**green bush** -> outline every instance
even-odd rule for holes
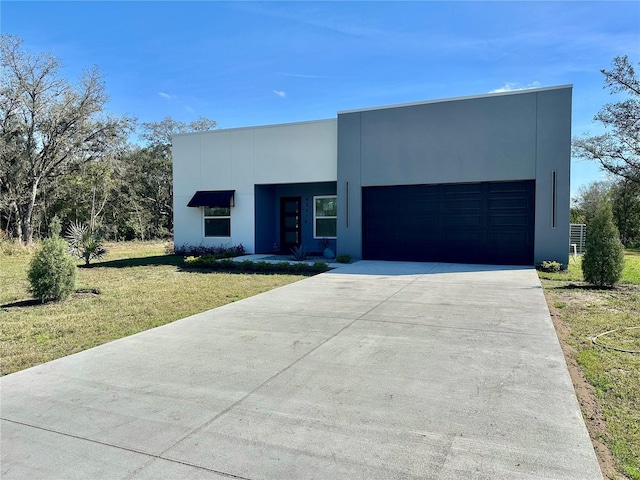
[[[62,300],[69,297],[75,288],[76,276],[76,267],[73,260],[67,253],[67,243],[61,238],[54,236],[43,241],[41,249],[34,256],[29,266],[28,276],[33,296],[42,302],[50,300]]]
[[[250,260],[243,260],[245,261],[238,262],[238,267],[243,271],[253,271],[254,269],[254,262]]]
[[[323,272],[328,270],[329,268],[327,263],[322,261],[316,261],[318,262],[314,262],[311,266],[311,270],[317,272]]]
[[[215,259],[215,255],[204,255],[200,257],[187,257],[183,259],[185,265],[192,268],[203,268],[218,271],[245,272],[274,273],[307,274],[327,271],[329,267],[327,263],[322,261],[318,261],[311,265],[303,262],[299,263],[286,262],[270,263],[263,261],[256,262],[249,260],[244,260],[239,262],[229,259]]]
[[[598,208],[597,212],[587,227],[585,250],[582,261],[582,270],[585,281],[599,287],[611,287],[617,284],[621,277],[624,266],[624,250],[620,240],[618,231],[613,221],[611,206],[607,204]]]
[[[341,254],[343,255],[337,255],[336,257],[336,261],[339,263],[350,263],[351,261],[351,256],[346,254]]]
[[[538,270],[549,273],[554,273],[559,272],[562,268],[562,264],[556,261],[549,261],[545,260],[540,263],[538,267]]]

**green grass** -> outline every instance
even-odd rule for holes
[[[218,273],[183,269],[181,257],[164,255],[164,244],[139,241],[107,245],[110,254],[91,268],[78,268],[78,293],[65,302],[40,304],[32,301],[26,274],[33,251],[20,248],[0,248],[0,344],[1,352],[0,375],[4,375],[77,352],[126,336],[272,289],[305,278],[299,275],[269,275]]]
[[[551,280],[579,282],[584,281],[581,269],[582,257],[579,255],[575,261],[572,256],[569,260],[568,267],[565,271],[554,273],[539,272],[540,279]],[[627,250],[625,253],[625,265],[620,283],[623,284],[640,284],[640,250]]]
[[[640,480],[640,354],[625,353],[594,346],[590,338],[609,330],[640,325],[640,251],[627,251],[621,286],[614,289],[594,289],[584,284],[579,264],[571,260],[567,272],[552,274],[539,272],[549,305],[556,308],[561,320],[570,329],[566,340],[575,351],[574,355],[586,378],[595,388],[596,401],[602,409],[606,420],[607,432],[601,440],[608,446],[618,463],[619,471],[631,479]],[[607,345],[625,347],[637,345],[637,330],[625,330],[600,340]]]

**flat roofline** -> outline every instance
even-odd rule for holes
[[[564,89],[569,89],[573,88],[573,84],[565,84],[556,86],[533,88],[529,88],[504,92],[500,92],[474,95],[448,98],[406,103],[374,107],[367,107],[363,108],[339,111],[337,115],[345,114],[387,109],[415,106],[428,104],[449,102],[474,99],[487,98],[491,97],[522,94],[535,93],[545,91]]]
[[[293,126],[302,125],[332,122],[337,122],[337,118],[333,118],[329,119],[325,119],[305,121],[276,124],[259,125],[255,126],[238,127],[201,131],[180,133],[172,135],[173,137],[205,134],[209,133],[224,132],[229,132],[245,130],[260,129]]]

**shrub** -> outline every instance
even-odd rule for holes
[[[213,255],[217,259],[237,257],[245,254],[245,250],[242,244],[236,246],[230,245],[205,246],[201,245],[197,246],[193,246],[186,244],[173,247],[173,253],[177,255],[188,256],[194,256]]]
[[[67,243],[59,237],[55,236],[43,240],[41,249],[36,253],[31,261],[28,273],[28,277],[34,297],[43,302],[50,300],[62,300],[69,297],[75,288],[76,276],[76,267],[73,260],[67,253]]]
[[[582,262],[582,270],[585,281],[599,287],[611,287],[617,284],[621,277],[624,266],[624,250],[619,238],[619,233],[613,221],[611,206],[606,204],[599,208],[588,226],[585,245],[585,251]]]
[[[317,272],[323,272],[329,269],[329,268],[326,262],[319,261],[315,262],[311,266],[312,271]]]
[[[199,257],[185,257],[183,261],[185,265],[191,268],[203,268],[215,271],[248,272],[275,273],[307,274],[314,273],[323,272],[329,269],[327,262],[318,261],[311,265],[304,263],[291,263],[286,261],[275,263],[270,263],[263,261],[256,262],[249,260],[245,260],[241,262],[237,262],[231,259],[215,259],[213,255],[206,255]]]
[[[85,261],[85,265],[89,265],[91,260],[102,258],[107,252],[106,248],[103,246],[100,235],[95,231],[91,231],[87,225],[77,222],[73,222],[69,227],[66,234],[66,237],[69,243],[69,249],[73,255]]]
[[[294,267],[290,270],[294,273],[304,273],[310,270],[310,266],[308,264],[304,263],[298,263],[291,266]]]
[[[275,264],[277,272],[278,271],[286,272],[291,270],[292,265],[288,262],[282,261],[283,262],[278,262]]]
[[[261,272],[268,272],[270,268],[270,264],[264,261],[257,261],[259,262],[255,262],[254,267],[256,271]]]
[[[223,269],[228,270],[234,269],[236,267],[236,263],[232,260],[227,258],[228,259],[224,259],[217,261],[213,262],[214,267],[216,265]]]
[[[562,264],[556,261],[548,261],[546,260],[541,262],[538,266],[538,270],[549,273],[555,273],[559,272],[562,268]]]
[[[341,254],[343,255],[337,255],[336,257],[336,261],[339,263],[350,263],[351,261],[351,256],[346,254]]]
[[[254,269],[254,262],[250,260],[245,260],[241,262],[240,261],[238,265],[242,271],[253,271]]]

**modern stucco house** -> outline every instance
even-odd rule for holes
[[[310,251],[320,251],[320,241],[329,241],[338,253],[366,259],[430,261],[532,265],[543,260],[567,261],[569,237],[569,194],[572,85],[561,86],[338,112],[336,119],[175,135],[173,139],[174,179],[174,240],[176,245],[242,244],[249,253],[289,252],[292,246],[303,244]]]

